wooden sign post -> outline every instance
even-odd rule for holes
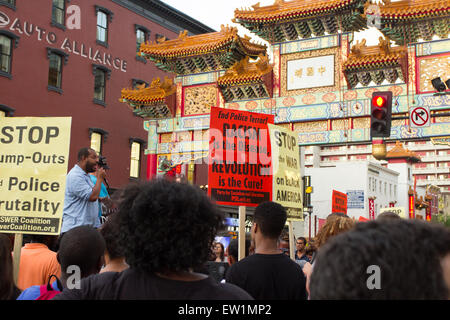
[[[289,240],[290,254],[290,258],[295,261],[295,238],[293,232],[293,223],[290,219],[288,222],[289,232]]]
[[[238,254],[238,259],[239,261],[244,258],[245,258],[245,250],[246,230],[245,222],[246,220],[246,207],[244,206],[239,206],[239,227]]]
[[[13,267],[14,281],[17,285],[19,270],[20,263],[21,251],[23,239],[23,234],[18,232],[15,236],[13,254]]]

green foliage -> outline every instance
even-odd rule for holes
[[[432,217],[432,221],[435,222],[442,224],[447,227],[450,228],[450,216],[448,215],[443,214],[439,214],[437,215],[433,215]]]

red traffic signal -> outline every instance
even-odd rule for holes
[[[391,128],[392,104],[392,91],[386,91],[384,92],[374,92],[372,96],[371,105],[371,127],[370,131],[371,135],[371,138],[376,137],[389,137]]]
[[[374,95],[372,99],[372,105],[373,105],[379,108],[383,108],[385,105],[387,101],[386,102],[386,97],[383,95]]]

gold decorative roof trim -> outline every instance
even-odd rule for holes
[[[198,55],[211,53],[226,49],[231,44],[235,42],[239,43],[247,50],[247,54],[256,55],[266,52],[267,46],[262,44],[258,44],[250,42],[250,37],[246,36],[242,37],[238,36],[238,31],[236,27],[231,27],[222,25],[219,32],[210,33],[191,36],[187,36],[187,31],[180,32],[178,39],[168,40],[162,38],[155,42],[148,42],[141,44],[140,51],[140,55],[146,54],[151,56],[172,58]]]
[[[388,151],[386,155],[386,159],[405,158],[411,158],[419,161],[421,160],[420,156],[406,148],[407,149],[404,148],[402,143],[400,141],[396,141],[396,145],[389,151]]]
[[[121,91],[121,102],[132,102],[137,103],[141,105],[145,105],[160,101],[176,92],[176,85],[174,85],[173,80],[166,77],[162,83],[159,77],[152,81],[149,87],[145,87],[145,83],[136,87],[138,89],[126,88]]]
[[[405,0],[396,2],[392,2],[389,0],[383,0],[383,5],[379,5],[374,2],[368,0],[365,4],[365,11],[364,16],[378,14],[384,18],[397,19],[414,17],[425,18],[430,16],[443,15],[448,15],[450,8],[450,2],[447,0]]]
[[[249,62],[249,57],[247,56],[240,61],[235,63],[232,67],[225,72],[225,74],[218,79],[218,84],[221,85],[234,83],[241,82],[251,82],[259,80],[265,75],[269,73],[273,70],[274,65],[269,63],[269,60],[267,56],[260,54],[259,59],[255,62]]]
[[[363,39],[360,43],[359,41],[354,45],[352,46],[350,54],[347,60],[343,64],[344,68],[356,65],[361,66],[366,64],[370,64],[378,62],[396,61],[399,62],[399,60],[407,58],[407,48],[404,46],[391,47],[389,39],[384,39],[383,37],[379,37],[379,44],[375,46],[366,46],[366,39]]]
[[[235,9],[235,17],[232,22],[236,22],[236,19],[251,20],[255,22],[263,20],[265,21],[272,20],[284,20],[292,18],[297,18],[302,16],[321,15],[325,12],[344,7],[356,1],[354,0],[318,0],[314,1],[302,0],[294,0],[290,1],[280,0],[275,0],[274,4],[272,5],[261,7],[259,2],[247,9]]]

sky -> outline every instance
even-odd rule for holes
[[[261,6],[265,6],[272,5],[275,0],[189,0],[163,0],[161,1],[201,22],[217,31],[220,31],[220,25],[226,25],[238,27],[238,34],[241,36],[248,35],[257,43],[263,43],[268,45],[268,43],[254,34],[249,32],[248,30],[237,24],[235,24],[231,21],[234,17],[234,9],[249,8],[259,2]],[[377,45],[379,36],[382,35],[379,31],[374,28],[373,29],[355,34],[353,45],[358,40],[365,38],[367,39],[366,45]]]

